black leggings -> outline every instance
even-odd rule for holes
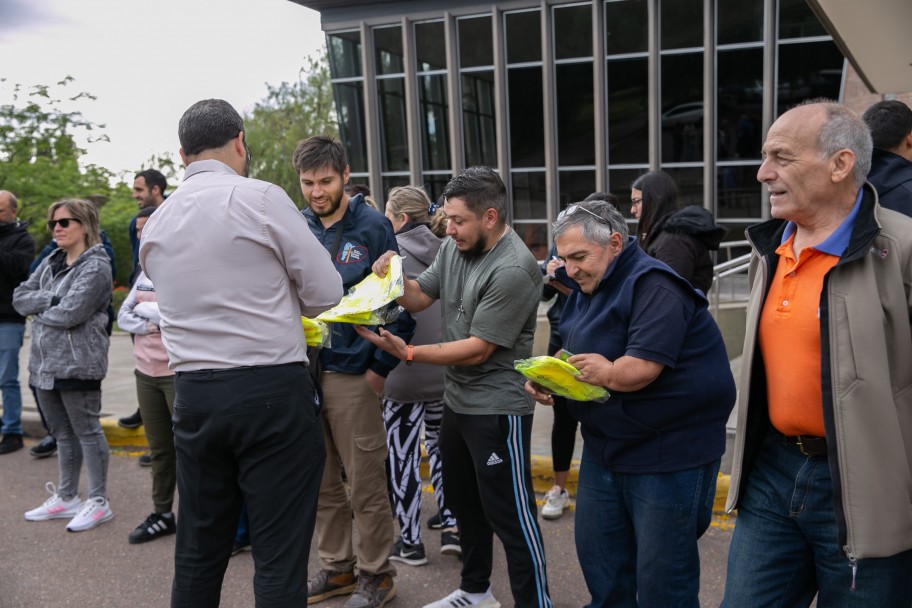
[[[567,402],[566,398],[554,396],[553,423],[551,434],[551,441],[553,468],[554,472],[562,472],[569,471],[574,449],[578,422],[570,414],[567,408]]]

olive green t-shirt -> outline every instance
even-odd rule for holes
[[[541,271],[534,257],[516,233],[512,229],[486,254],[470,258],[459,252],[452,239],[446,239],[432,265],[416,279],[423,293],[441,301],[443,340],[447,342],[461,340],[474,336],[498,346],[490,358],[480,365],[447,366],[445,374],[445,401],[453,411],[463,414],[494,414],[525,415],[533,413],[534,401],[523,389],[525,379],[514,368],[514,360],[531,357],[538,305],[542,289]]]

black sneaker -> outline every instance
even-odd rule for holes
[[[143,454],[138,457],[138,462],[139,466],[144,467],[151,467],[152,463],[152,459],[150,454]]]
[[[23,447],[23,438],[21,434],[5,434],[0,442],[0,454],[8,454],[17,451]]]
[[[438,530],[444,527],[442,520],[442,515],[439,511],[436,515],[430,517],[427,521],[427,526],[432,529]]]
[[[118,425],[123,428],[131,429],[133,428],[137,428],[143,424],[142,417],[140,412],[137,408],[137,410],[134,414],[118,419]]]
[[[152,513],[147,519],[129,534],[129,544],[138,544],[147,542],[176,532],[176,526],[174,516],[168,517],[158,513]]]
[[[460,544],[460,540],[458,531],[446,530],[441,533],[441,554],[450,556],[461,557],[462,553]]]
[[[37,444],[30,448],[29,452],[31,456],[37,459],[47,458],[57,453],[57,443],[55,438],[51,435],[47,435]]]
[[[404,543],[401,539],[394,544],[389,560],[395,561],[414,566],[420,566],[428,563],[423,543],[411,544]]]

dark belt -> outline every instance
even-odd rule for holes
[[[826,456],[828,452],[826,438],[822,437],[805,435],[793,436],[783,436],[786,444],[790,445],[794,445],[798,447],[802,454],[812,457],[819,457]]]

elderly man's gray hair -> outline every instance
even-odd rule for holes
[[[575,226],[580,226],[582,236],[587,241],[602,246],[608,246],[612,233],[619,233],[622,238],[622,248],[626,246],[629,234],[627,223],[615,206],[605,201],[595,200],[570,205],[560,214],[552,226],[552,237],[556,239],[567,230]]]
[[[805,101],[799,106],[822,104],[826,113],[826,119],[819,132],[817,142],[816,141],[820,159],[827,159],[841,149],[848,149],[853,152],[855,159],[852,176],[856,186],[860,187],[864,184],[871,165],[873,143],[870,129],[861,117],[844,105],[828,99],[819,98]]]

